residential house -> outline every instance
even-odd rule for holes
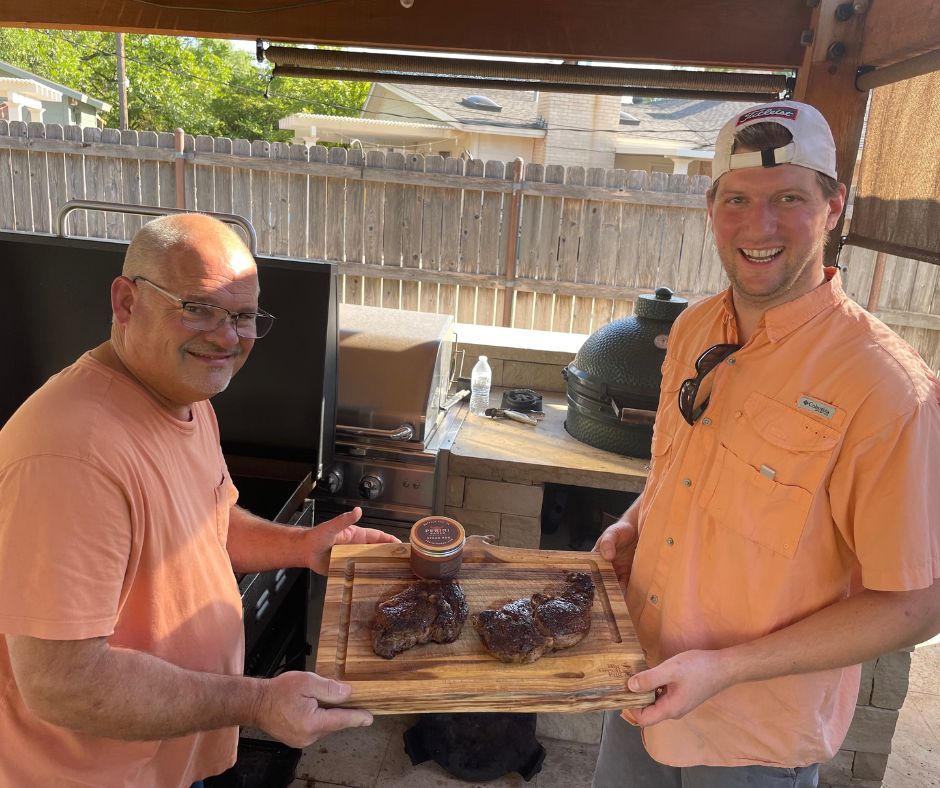
[[[519,156],[531,162],[534,142],[544,139],[546,132],[536,110],[535,92],[528,91],[489,90],[482,94],[459,87],[373,83],[359,116],[355,118],[306,114],[296,114],[280,120],[280,128],[293,130],[296,139],[312,144],[320,142],[350,143],[355,138],[366,148],[489,159],[511,160]]]
[[[500,90],[473,91],[459,86],[410,85],[374,82],[358,118],[299,113],[281,119],[279,128],[293,130],[296,141],[311,144],[326,142],[352,144],[357,140],[364,148],[507,161],[520,157],[527,162],[697,174],[709,174],[715,138],[724,120],[749,104],[745,103],[682,99],[625,100],[615,96]]]
[[[631,102],[622,104],[620,115],[620,129],[616,139],[616,152],[613,166],[627,170],[645,170],[649,172],[680,173],[694,175],[710,175],[715,141],[719,130],[728,119],[755,103],[691,99],[635,99]]]
[[[15,121],[53,123],[86,127],[102,127],[100,115],[111,110],[110,104],[0,60],[0,119]]]

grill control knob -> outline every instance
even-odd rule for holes
[[[360,481],[359,486],[359,490],[361,497],[367,500],[374,500],[380,496],[384,488],[384,484],[381,478],[375,475],[365,475]]]
[[[325,481],[328,492],[333,495],[337,494],[343,488],[344,476],[342,468],[339,466],[334,466],[328,473]]]

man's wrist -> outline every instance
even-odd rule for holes
[[[247,703],[247,716],[246,725],[263,730],[263,720],[265,716],[264,708],[266,697],[266,689],[267,681],[261,679],[250,677],[244,677]]]
[[[313,572],[317,571],[314,565],[317,546],[317,538],[314,528],[305,528],[299,529],[297,549],[300,555],[300,562],[297,566],[302,566]]]
[[[724,686],[728,687],[734,684],[760,680],[768,677],[766,660],[759,657],[754,641],[750,641],[714,651],[717,657],[717,670]]]
[[[622,527],[632,528],[634,531],[638,533],[638,525],[636,515],[632,510],[627,510],[614,525]]]

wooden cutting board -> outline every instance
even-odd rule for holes
[[[388,660],[374,654],[371,644],[371,628],[377,601],[415,581],[409,566],[409,544],[391,544],[333,547],[331,558],[316,660],[316,673],[351,684],[352,694],[345,706],[364,708],[375,714],[427,712],[540,711],[571,712],[647,705],[653,701],[653,693],[631,693],[625,686],[629,676],[647,667],[611,564],[595,553],[506,548],[490,545],[479,537],[468,538],[459,579],[472,614],[495,604],[526,596],[563,581],[566,571],[589,572],[597,586],[589,635],[572,648],[550,652],[530,665],[504,663],[487,654],[469,618],[457,640],[451,644],[421,644]]]

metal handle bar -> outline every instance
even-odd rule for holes
[[[410,424],[405,423],[396,428],[390,429],[382,429],[359,427],[344,425],[336,425],[336,431],[347,434],[387,438],[393,440],[408,441],[414,436],[414,427]]]
[[[656,416],[656,411],[621,407],[612,399],[611,404],[615,414],[622,423],[649,426],[654,424]]]
[[[254,257],[257,253],[257,235],[251,223],[242,216],[234,214],[205,211],[194,211],[173,208],[143,205],[130,205],[106,201],[84,200],[70,200],[62,206],[55,218],[54,229],[55,234],[64,237],[69,237],[65,231],[65,217],[74,210],[83,209],[126,213],[150,216],[159,216],[177,214],[198,213],[213,217],[221,221],[237,225],[247,233],[249,250]]]

